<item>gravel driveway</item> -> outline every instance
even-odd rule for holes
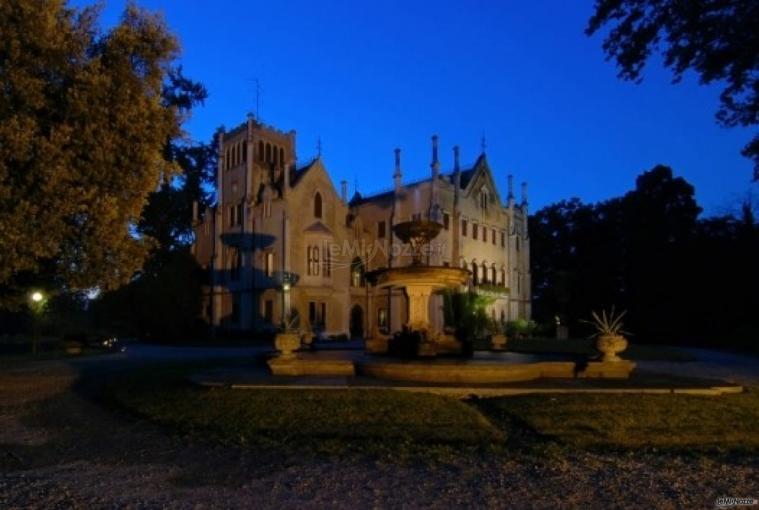
[[[644,454],[607,454],[581,453],[538,458],[534,456],[467,454],[445,463],[431,465],[356,458],[282,458],[275,452],[255,452],[241,448],[208,443],[195,438],[183,437],[105,408],[92,401],[76,382],[80,367],[51,362],[0,373],[0,508],[311,508],[469,508],[474,507],[523,508],[713,508],[717,496],[759,496],[759,459],[694,459],[687,456]]]

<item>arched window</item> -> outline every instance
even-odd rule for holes
[[[323,269],[322,274],[326,277],[331,277],[331,257],[330,246],[326,242],[324,248],[323,265]]]
[[[270,163],[271,161],[272,156],[271,153],[271,146],[268,142],[266,145],[265,154],[265,159],[267,163]]]
[[[279,161],[279,152],[277,147],[273,145],[272,150],[272,162],[276,165],[278,165]]]
[[[494,265],[491,269],[491,283],[496,284],[497,284],[497,271]]]
[[[501,269],[501,285],[505,287],[506,285],[506,273],[505,269]]]
[[[279,160],[281,165],[284,165],[285,161],[284,160],[284,152],[283,148],[280,148],[279,151]]]
[[[322,218],[322,199],[321,195],[318,191],[314,197],[314,217],[318,218]]]
[[[264,162],[264,145],[263,141],[259,141],[258,152],[258,158],[260,162]]]
[[[307,249],[307,254],[308,260],[307,271],[308,275],[315,276],[319,275],[319,246],[309,246]]]
[[[365,272],[363,263],[360,258],[357,257],[352,260],[351,266],[351,283],[350,281],[352,287],[363,287],[365,284]]]
[[[484,261],[482,264],[482,283],[488,283],[487,274],[487,267]]]
[[[479,269],[477,263],[473,261],[471,264],[471,268],[473,283],[475,285],[477,285],[479,281],[478,275]]]

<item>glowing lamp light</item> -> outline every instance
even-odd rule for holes
[[[283,285],[283,290],[288,291],[290,290],[290,285],[289,281],[285,281]]]
[[[31,295],[31,299],[33,302],[38,303],[42,301],[44,297],[42,293],[38,291],[34,291]]]

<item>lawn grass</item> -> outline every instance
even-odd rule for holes
[[[564,340],[560,340],[552,338],[539,338],[521,339],[515,338],[508,340],[507,349],[515,352],[545,354],[567,354],[589,356],[595,356],[599,354],[595,347],[595,339],[583,338],[575,338]],[[694,357],[685,352],[670,347],[635,343],[631,341],[627,350],[620,356],[635,361],[693,361]]]
[[[227,388],[203,388],[192,385],[185,378],[192,370],[166,367],[139,370],[113,380],[105,394],[113,402],[144,417],[183,432],[210,438],[226,443],[266,447],[276,447],[288,450],[306,449],[313,452],[340,453],[348,451],[371,453],[408,454],[419,448],[425,450],[439,446],[489,448],[502,444],[506,435],[474,408],[456,399],[432,395],[383,390],[235,390]]]
[[[236,390],[228,388],[202,388],[189,383],[187,376],[202,367],[195,364],[143,368],[116,376],[106,388],[108,401],[143,417],[185,434],[239,446],[264,448],[285,453],[321,453],[336,454],[357,453],[403,458],[440,459],[466,451],[530,451],[552,445],[571,450],[602,449],[636,450],[642,448],[706,454],[716,452],[759,453],[759,389],[751,388],[742,394],[708,397],[679,394],[663,395],[541,395],[480,399],[462,401],[435,395],[385,390],[306,390],[284,389]]]
[[[476,402],[476,406],[496,424],[505,430],[519,423],[531,430],[535,436],[556,441],[567,446],[579,448],[606,448],[635,449],[643,447],[695,451],[728,451],[759,452],[759,389],[751,388],[742,394],[713,397],[677,394],[665,395],[630,395],[618,396],[585,394],[581,395],[529,396],[487,399]]]

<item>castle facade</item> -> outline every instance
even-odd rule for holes
[[[393,186],[385,192],[365,197],[356,192],[349,200],[345,181],[337,190],[319,156],[300,168],[296,163],[296,132],[283,132],[250,119],[245,123],[218,137],[217,206],[195,214],[194,256],[210,276],[203,303],[205,319],[216,329],[244,332],[271,329],[282,323],[284,310],[297,310],[301,327],[321,335],[344,335],[374,339],[386,338],[407,323],[407,300],[402,289],[375,289],[372,285],[372,270],[408,265],[411,259],[407,249],[392,232],[394,224],[415,219],[433,220],[444,226],[425,255],[428,264],[463,267],[470,271],[469,288],[493,297],[488,310],[494,319],[502,321],[531,317],[527,191],[523,183],[521,201],[514,198],[512,176],[508,177],[506,198],[502,199],[483,151],[471,167],[460,166],[458,146],[453,148],[452,169],[442,172],[438,152],[438,137],[433,137],[430,177],[416,182],[403,182],[400,149],[395,150],[395,168],[377,168],[392,177]],[[430,303],[430,319],[443,330],[442,296],[435,296]]]

